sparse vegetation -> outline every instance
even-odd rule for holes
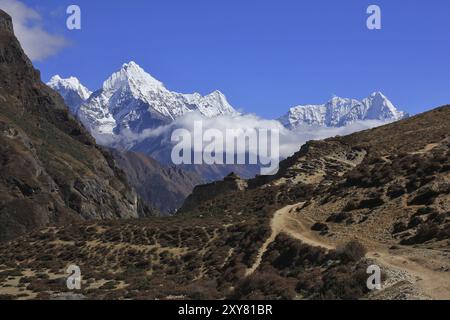
[[[338,246],[337,253],[338,255],[341,260],[345,263],[353,262],[357,262],[361,260],[366,255],[367,251],[363,244],[355,240],[352,240],[343,246],[339,247]]]

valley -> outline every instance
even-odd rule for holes
[[[449,143],[447,127],[450,107],[442,107],[422,115],[376,129],[378,141],[367,144],[365,139],[374,132],[357,133],[351,136],[310,143],[296,155],[280,163],[280,173],[271,180],[263,177],[248,181],[236,189],[229,183],[222,186],[218,182],[209,187],[212,196],[203,199],[196,187],[188,205],[174,217],[119,221],[90,222],[62,227],[51,227],[0,247],[5,282],[20,278],[21,288],[41,298],[49,298],[67,291],[62,287],[65,266],[71,263],[79,264],[84,275],[83,289],[79,292],[86,298],[103,298],[164,299],[241,298],[290,299],[299,298],[448,299],[449,291],[448,212],[449,193],[447,188]],[[365,286],[366,267],[374,263],[381,267],[385,278],[382,291],[370,293]],[[347,161],[327,162],[331,159],[343,158],[354,159],[354,148],[365,148],[367,155],[350,166]],[[291,175],[315,175],[319,169],[321,176],[303,183]],[[319,155],[316,165],[293,172],[292,168],[306,168],[304,163]],[[434,134],[423,134],[421,140],[411,133],[418,130],[430,131],[432,127]],[[356,241],[366,249],[362,252],[347,245]],[[417,166],[421,166],[423,175],[412,178],[406,172],[419,172]],[[399,146],[389,138],[389,132],[397,132]],[[39,274],[60,274],[59,281],[54,279]],[[386,162],[386,153],[389,149],[397,152]],[[372,173],[358,176],[359,170],[365,170],[364,165]],[[407,224],[400,228],[402,221],[419,221]],[[377,179],[387,179],[379,188]],[[431,187],[435,192],[422,198]],[[21,255],[8,250],[12,245]],[[383,201],[375,201],[377,192]],[[34,276],[23,278],[33,270]],[[220,193],[213,193],[214,188],[221,189]],[[372,180],[357,180],[369,176]]]
[[[169,125],[179,116],[200,111],[205,118],[237,113],[218,90],[207,96],[172,93],[135,63],[125,64],[105,82],[102,89],[92,93],[73,77],[65,86],[60,77],[50,82],[64,92],[58,93],[45,84],[15,37],[11,17],[0,9],[0,300],[36,299],[41,300],[206,300],[210,299],[263,300],[450,299],[450,104],[410,117],[399,111],[379,92],[362,101],[334,98],[328,106],[299,107],[291,115],[300,116],[288,126],[327,120],[337,126],[357,120],[386,120],[384,125],[347,135],[308,141],[296,152],[279,163],[279,170],[275,175],[244,177],[253,167],[233,172],[232,167],[185,168],[162,164],[151,156],[169,149],[158,136],[156,140],[144,139],[134,146],[100,145],[101,137],[115,138],[132,128],[136,134],[161,125]],[[376,264],[382,269],[382,291],[371,291],[367,285],[368,268]],[[66,272],[69,266],[78,266],[82,277],[80,290],[68,289]],[[341,113],[330,121],[327,109],[331,104]],[[302,118],[303,111],[311,110],[313,117]],[[80,95],[73,95],[73,86]]]

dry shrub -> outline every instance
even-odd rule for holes
[[[342,265],[328,270],[324,275],[322,279],[323,285],[318,296],[322,299],[332,299],[355,300],[360,298],[368,291],[366,283],[367,279],[366,268],[363,266]]]
[[[254,274],[244,279],[238,283],[233,293],[229,298],[241,300],[258,300],[262,299],[266,300],[291,300],[295,297],[296,293],[294,289],[295,287],[296,280],[291,278],[285,278],[273,273],[254,273]]]
[[[367,250],[363,244],[356,240],[351,240],[351,241],[344,245],[345,246],[338,247],[336,251],[342,262],[346,263],[353,262],[357,262],[361,260],[366,255],[367,251]]]

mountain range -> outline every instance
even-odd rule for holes
[[[91,133],[100,144],[117,149],[142,153],[153,158],[167,166],[171,165],[171,151],[173,146],[170,140],[170,134],[177,126],[167,129],[167,126],[180,122],[188,115],[195,113],[207,120],[224,117],[224,122],[231,121],[235,124],[242,122],[242,128],[248,126],[243,114],[239,113],[219,90],[203,97],[200,93],[184,94],[170,91],[159,81],[145,71],[135,62],[128,62],[104,81],[101,89],[95,91],[88,97],[89,90],[73,77],[65,79],[55,75],[47,84],[62,95],[72,112]],[[315,131],[314,126],[320,126],[326,128],[346,128],[357,122],[377,121],[376,125],[399,120],[408,117],[406,113],[400,111],[381,93],[377,92],[360,102],[353,99],[335,97],[323,105],[310,105],[291,108],[287,114],[276,120],[289,130],[304,128]],[[254,177],[259,171],[259,166],[237,165],[182,165],[183,170],[194,172],[206,181],[220,180],[232,171],[246,178]],[[302,137],[298,137],[297,141],[302,141]],[[326,133],[320,137],[327,137]]]
[[[143,155],[112,151],[96,144],[90,134],[70,113],[61,96],[44,84],[15,37],[11,18],[0,9],[0,299],[149,299],[153,300],[198,299],[272,299],[450,299],[450,261],[448,252],[450,229],[450,105],[444,106],[419,115],[349,135],[308,142],[281,163],[277,175],[244,179],[232,173],[221,180],[196,187],[177,214],[167,217],[156,216],[156,212],[148,208],[129,183],[165,184],[160,193],[181,187],[183,194],[188,186],[176,181],[186,176],[177,168],[165,168]],[[74,265],[82,271],[81,288],[75,292],[67,288],[67,268]],[[375,265],[380,271],[381,290],[372,290],[368,283],[368,273]],[[174,201],[170,195],[157,194],[161,201]],[[129,171],[125,173],[116,166],[119,161]],[[151,166],[166,173],[154,175]]]
[[[121,69],[110,76],[103,84],[102,88],[89,95],[85,94],[89,92],[76,78],[62,79],[58,76],[54,76],[47,85],[61,93],[63,97],[67,97],[66,103],[70,105],[74,113],[91,132],[94,136],[111,135],[120,135],[125,129],[137,134],[146,129],[155,128],[168,123],[190,112],[196,111],[206,117],[213,117],[223,115],[239,114],[228,102],[225,96],[220,91],[215,91],[209,95],[203,96],[198,93],[188,94],[183,94],[167,90],[163,84],[144,71],[141,67],[134,62],[130,62],[123,65]]]
[[[140,133],[144,130],[164,125],[189,113],[196,111],[208,118],[226,115],[235,115],[239,114],[228,102],[226,97],[218,90],[206,96],[202,96],[198,93],[190,94],[183,94],[170,91],[166,89],[163,83],[153,77],[133,61],[123,65],[121,69],[110,76],[103,84],[102,88],[91,95],[87,95],[90,91],[81,84],[79,80],[73,77],[64,79],[57,75],[52,78],[47,84],[61,94],[73,112],[94,135],[119,135],[125,129],[135,133]],[[374,120],[389,122],[400,120],[409,116],[405,112],[399,111],[387,97],[380,92],[375,92],[361,101],[347,98],[334,97],[327,103],[320,105],[301,105],[293,107],[283,116],[278,119],[287,129],[293,129],[303,125],[315,125],[329,127],[340,127],[347,126],[357,121]]]
[[[404,112],[398,111],[389,99],[380,92],[375,92],[365,99],[361,101],[346,98],[334,97],[327,103],[320,105],[304,105],[296,106],[290,109],[287,114],[278,120],[285,126],[290,129],[294,129],[303,125],[315,125],[329,127],[342,127],[347,126],[357,121],[376,120],[387,122],[398,121],[409,116]]]

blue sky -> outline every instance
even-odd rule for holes
[[[281,117],[292,105],[325,102],[333,95],[357,98],[363,98],[375,91],[382,91],[400,108],[412,114],[424,111],[450,102],[450,1],[446,0],[341,0],[284,0],[276,1],[254,0],[130,0],[124,1],[88,0],[24,0],[25,4],[41,14],[45,30],[65,37],[71,43],[55,55],[36,63],[45,81],[55,73],[65,76],[74,75],[92,90],[100,88],[103,81],[124,63],[133,60],[165,84],[168,89],[186,93],[196,91],[205,94],[217,89],[225,93],[233,106],[269,118]],[[82,31],[70,31],[65,28],[65,9],[70,4],[78,4],[82,11]],[[366,9],[371,4],[378,4],[382,11],[382,30],[371,31],[366,28]]]

